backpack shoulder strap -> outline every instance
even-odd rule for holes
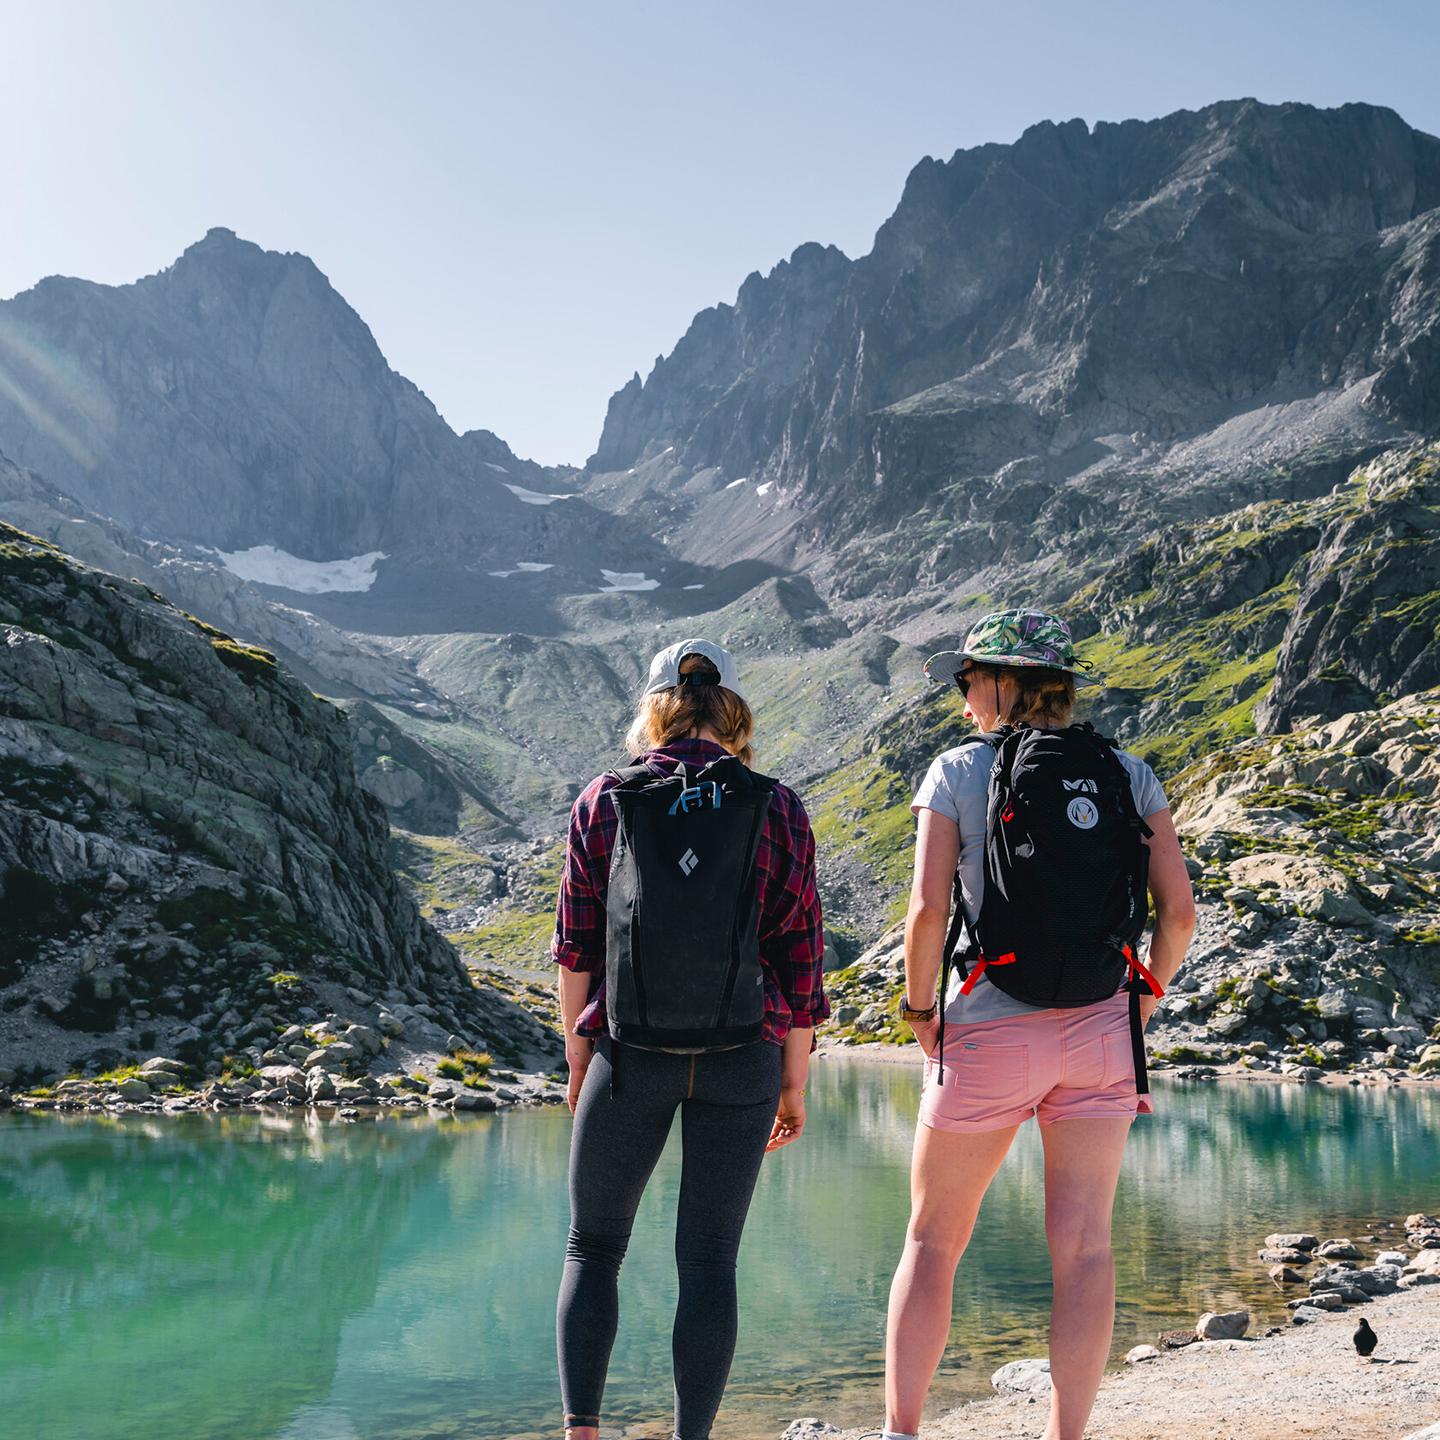
[[[631,761],[622,766],[618,766],[609,770],[605,773],[616,780],[619,785],[635,787],[638,783],[670,778],[665,772],[654,766],[641,762]]]
[[[1004,730],[993,732],[973,732],[962,737],[955,748],[961,748],[968,745],[983,744],[997,750],[1005,738]]]

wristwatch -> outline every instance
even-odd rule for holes
[[[932,1003],[928,1008],[920,1009],[914,1008],[909,1004],[908,996],[902,996],[899,1003],[899,1011],[901,1019],[910,1022],[934,1020],[938,1013],[938,1000]]]

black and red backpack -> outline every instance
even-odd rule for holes
[[[986,744],[995,751],[989,779],[982,907],[973,928],[965,915],[957,876],[954,914],[943,954],[940,990],[943,1005],[952,965],[958,965],[967,995],[983,973],[1003,993],[1036,1008],[1078,1008],[1107,999],[1128,986],[1137,1092],[1148,1093],[1139,1002],[1141,993],[1164,993],[1134,952],[1148,918],[1148,839],[1152,833],[1136,809],[1129,775],[1118,756],[1115,742],[1085,723],[1052,731],[1020,725],[968,737],[964,743]],[[936,1069],[943,1084],[943,1063]]]

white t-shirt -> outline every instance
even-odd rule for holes
[[[967,921],[973,925],[979,916],[983,892],[988,784],[995,753],[989,744],[972,742],[945,752],[933,761],[912,802],[913,814],[927,808],[955,823],[960,831],[959,879]],[[1022,1013],[1034,1013],[1034,1009],[991,985],[983,972],[969,995],[960,995],[963,978],[953,970],[944,1012],[948,1023],[965,1023]],[[1136,756],[1120,750],[1115,752],[1129,774],[1137,812],[1146,818],[1169,807],[1164,792],[1150,765]]]

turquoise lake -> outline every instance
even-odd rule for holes
[[[47,1114],[0,1115],[0,1408],[5,1434],[32,1440],[452,1440],[559,1435],[552,1315],[565,1232],[568,1114],[544,1112],[456,1119],[394,1114],[350,1124],[311,1114],[101,1118]],[[1136,1123],[1115,1216],[1121,1299],[1115,1353],[1212,1308],[1251,1307],[1258,1326],[1283,1317],[1283,1302],[1253,1255],[1268,1230],[1302,1228],[1358,1237],[1372,1221],[1440,1208],[1440,1090],[1159,1082],[1156,1115]],[[907,1169],[920,1077],[911,1068],[829,1058],[816,1066],[809,1131],[798,1144],[766,1160],[741,1262],[742,1334],[719,1440],[775,1436],[796,1414],[878,1424],[884,1303],[907,1212]],[[988,1373],[1005,1360],[1043,1351],[1049,1279],[1043,1232],[1040,1147],[1030,1125],[994,1184],[958,1280],[955,1331],[935,1395],[936,1405],[988,1391]],[[622,1329],[611,1367],[607,1432],[668,1437],[672,1211],[679,1135],[647,1194],[622,1280]]]

